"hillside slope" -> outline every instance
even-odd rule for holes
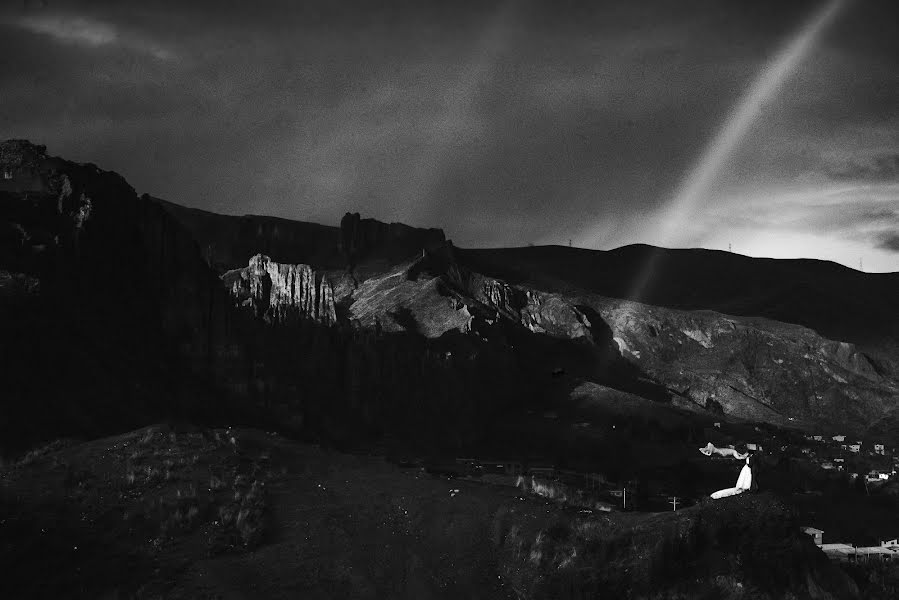
[[[402,470],[376,457],[349,456],[253,430],[179,430],[162,425],[77,445],[58,444],[0,470],[0,558],[7,567],[0,588],[5,597],[134,598],[295,598],[395,598],[568,599],[594,595],[660,599],[694,597],[762,600],[787,597],[845,600],[859,597],[856,587],[801,532],[791,512],[769,495],[748,495],[671,513],[644,514],[571,512],[513,488],[472,481],[451,481],[415,470]]]
[[[433,338],[454,330],[490,338],[489,328],[498,322],[538,337],[571,341],[568,353],[547,354],[542,368],[547,378],[557,368],[587,380],[603,382],[658,399],[701,410],[713,407],[730,416],[780,425],[799,425],[811,429],[847,428],[858,432],[897,410],[898,376],[850,343],[830,340],[805,327],[762,318],[741,317],[704,310],[678,310],[572,291],[556,292],[492,278],[470,270],[455,258],[456,250],[450,246],[360,284],[349,299],[349,312],[365,326],[378,325],[388,330],[411,330]],[[527,352],[528,343],[519,343],[516,353]]]
[[[8,307],[0,322],[14,350],[8,368],[7,440],[60,434],[68,419],[80,419],[88,432],[96,419],[125,426],[127,415],[161,416],[177,410],[218,416],[235,407],[257,417],[349,441],[392,435],[459,448],[489,440],[492,425],[528,408],[563,405],[583,382],[594,383],[709,416],[725,416],[814,429],[869,430],[888,437],[899,403],[892,304],[896,275],[871,276],[817,261],[767,261],[708,251],[665,251],[635,246],[608,253],[554,247],[476,251],[456,249],[440,229],[419,229],[346,214],[337,228],[259,217],[224,217],[139,197],[118,174],[48,156],[45,148],[13,140],[3,144],[4,170],[12,176],[0,185],[1,299]],[[623,301],[602,293],[623,291],[649,253],[658,253],[657,272],[646,297],[657,304]],[[44,419],[29,417],[37,410],[59,421],[40,434]],[[257,244],[283,254],[282,260],[259,253]],[[48,379],[38,374],[57,371],[63,376]]]
[[[632,245],[609,251],[590,250],[557,246],[498,249],[459,250],[459,258],[471,268],[487,275],[552,291],[579,293],[589,292],[612,298],[635,300],[651,305],[688,310],[709,310],[732,315],[761,317],[808,327],[829,339],[854,343],[883,360],[896,361],[899,354],[899,322],[895,314],[895,306],[899,305],[899,273],[880,274],[862,273],[831,262],[812,260],[757,259],[727,252],[708,250],[672,250],[643,245]],[[652,278],[638,298],[634,298],[634,281],[650,261],[653,265]]]

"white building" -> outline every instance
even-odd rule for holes
[[[848,450],[854,453],[859,453],[861,449],[861,444],[859,443],[855,443],[857,444],[849,444],[848,446]]]
[[[808,526],[801,527],[802,531],[813,538],[816,545],[821,546],[823,543],[823,530]]]
[[[845,435],[834,435],[832,438],[833,441],[840,442],[840,443],[845,441]]]
[[[874,444],[874,453],[882,455],[884,455],[885,451],[885,448],[883,444]]]
[[[850,561],[880,559],[890,559],[899,558],[899,552],[895,551],[890,547],[885,546],[867,547],[855,547],[847,544],[839,543],[834,544],[822,544],[821,548],[829,558],[841,561]]]

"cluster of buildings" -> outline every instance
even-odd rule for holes
[[[859,440],[848,439],[845,435],[824,436],[820,435],[806,435],[805,439],[814,444],[810,446],[803,446],[800,450],[809,460],[824,470],[848,471],[847,460],[852,462],[853,472],[849,473],[851,477],[863,476],[867,482],[883,481],[899,473],[899,459],[894,450],[881,443],[869,443]]]
[[[823,530],[808,526],[804,526],[802,531],[813,538],[816,545],[831,559],[843,562],[867,561],[872,559],[885,560],[891,560],[899,558],[899,540],[895,539],[881,541],[879,546],[859,546],[843,543],[823,543]]]
[[[860,440],[847,440],[845,435],[836,435],[828,437],[820,435],[805,435],[807,440],[825,444],[834,448],[838,448],[843,451],[859,454],[865,451],[873,455],[885,456],[887,453],[887,449],[885,445],[881,443],[866,444]]]

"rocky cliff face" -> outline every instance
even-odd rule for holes
[[[516,288],[502,281],[489,278],[483,278],[480,289],[476,289],[474,296],[496,310],[497,314],[518,322],[533,333],[546,333],[557,337],[574,338],[590,338],[590,320],[579,310],[559,294],[551,294],[528,288]]]
[[[226,273],[222,279],[238,306],[251,310],[255,316],[271,324],[289,324],[304,320],[311,320],[327,326],[335,324],[337,319],[333,290],[328,279],[318,274],[307,264],[291,265],[275,263],[268,256],[256,255],[250,259],[248,267]]]
[[[229,300],[219,281],[204,263],[191,236],[151,199],[138,196],[122,177],[88,164],[77,164],[47,155],[44,147],[18,141],[1,144],[0,163],[4,185],[0,189],[0,267],[14,279],[34,282],[28,302],[15,300],[0,312],[0,331],[10,355],[0,366],[8,373],[2,435],[5,443],[48,435],[89,434],[138,423],[149,414],[158,414],[190,387],[228,379],[245,359],[234,341]]]

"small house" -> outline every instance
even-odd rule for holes
[[[885,453],[885,449],[884,444],[874,444],[874,453],[882,455],[886,454]]]
[[[861,450],[861,445],[860,443],[857,443],[853,444],[849,444],[847,449],[851,452],[855,453],[859,453]]]
[[[802,531],[813,538],[814,542],[817,546],[821,546],[823,543],[823,530],[808,526],[805,526],[801,528]]]
[[[882,472],[878,470],[871,470],[866,476],[866,480],[869,482],[874,482],[889,479],[890,474]]]
[[[845,435],[834,435],[833,437],[832,435],[832,440],[836,442],[840,442],[841,443],[845,441]]]

